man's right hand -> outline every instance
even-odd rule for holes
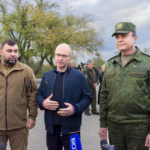
[[[45,109],[52,110],[56,110],[59,106],[58,102],[56,101],[51,100],[51,99],[53,96],[53,94],[51,94],[48,98],[43,101],[43,104],[42,104]]]
[[[107,139],[107,128],[100,128],[99,133],[100,138],[103,139]]]

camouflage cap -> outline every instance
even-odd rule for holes
[[[126,34],[130,32],[136,33],[136,27],[133,23],[129,22],[120,22],[116,24],[115,27],[115,32],[111,35],[113,36],[119,33],[124,34]]]

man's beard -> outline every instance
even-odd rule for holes
[[[12,62],[8,59],[9,60],[4,60],[5,63],[9,65],[13,65],[12,66],[16,64],[17,60],[16,58],[14,62]]]

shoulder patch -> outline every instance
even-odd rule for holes
[[[150,57],[150,50],[149,52],[141,51],[141,53],[145,55]]]
[[[109,59],[106,61],[109,61],[115,58],[119,55],[119,53]]]

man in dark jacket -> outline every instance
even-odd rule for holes
[[[77,70],[72,68],[68,65],[71,58],[71,49],[69,45],[65,44],[61,44],[57,46],[55,53],[55,58],[56,68],[55,68],[44,74],[37,94],[37,101],[40,108],[45,110],[45,123],[47,134],[47,144],[48,150],[62,150],[62,146],[66,150],[70,150],[70,136],[75,133],[80,135],[81,117],[83,111],[87,108],[90,103],[91,99],[90,90],[89,90],[87,82],[83,74]]]

